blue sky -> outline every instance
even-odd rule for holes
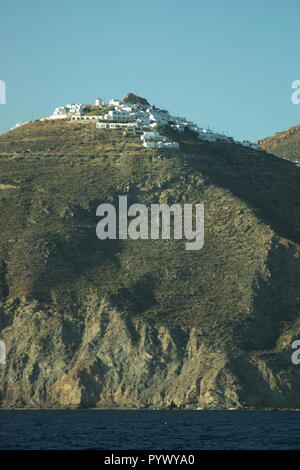
[[[0,79],[5,81],[7,89],[7,103],[0,106],[0,133],[4,132],[17,122],[32,120],[51,114],[54,107],[72,102],[89,103],[99,96],[105,99],[121,97],[127,92],[133,92],[145,97],[153,104],[167,109],[174,114],[181,115],[218,131],[224,131],[235,138],[255,140],[300,123],[300,106],[291,103],[291,82],[300,78],[299,48],[300,44],[300,0],[207,0],[151,0],[113,0],[53,0],[49,2],[38,0],[2,0],[0,10]]]

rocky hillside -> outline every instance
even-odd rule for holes
[[[262,139],[257,142],[264,150],[278,156],[283,157],[289,160],[296,161],[300,161],[300,125],[291,128],[285,131],[279,132],[269,137]]]
[[[144,98],[136,95],[133,93],[129,93],[124,96],[123,101],[126,103],[135,104],[139,104],[148,106],[150,105],[147,99]]]
[[[180,143],[180,150],[142,148],[139,137],[124,137],[121,131],[96,129],[91,122],[75,123],[64,121],[35,121],[0,137],[0,338],[6,342],[8,363],[0,366],[0,406],[5,407],[197,407],[220,408],[263,407],[300,408],[300,369],[291,362],[291,341],[300,336],[300,170],[288,161],[234,144],[200,141],[192,132],[178,133],[163,128],[160,132]],[[205,203],[205,244],[201,251],[184,251],[184,240],[100,240],[96,238],[96,207],[103,202],[117,203],[118,196],[127,194],[130,203]]]

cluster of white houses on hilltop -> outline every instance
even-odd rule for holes
[[[247,141],[239,142],[223,134],[217,133],[209,129],[200,128],[196,123],[187,120],[187,118],[170,115],[168,111],[159,109],[157,107],[139,103],[135,104],[117,99],[110,100],[106,105],[101,98],[96,98],[94,107],[99,108],[102,114],[96,115],[87,114],[86,111],[90,109],[91,105],[77,104],[70,104],[55,108],[53,114],[47,118],[42,118],[42,120],[63,119],[71,119],[71,121],[90,121],[95,122],[98,129],[123,129],[123,131],[132,135],[141,135],[142,142],[145,147],[170,148],[178,148],[178,143],[170,141],[156,132],[154,129],[161,125],[167,125],[179,132],[183,132],[188,129],[197,133],[199,139],[206,141],[213,142],[220,140],[226,141],[230,143],[236,143],[257,150],[262,150],[257,144]]]

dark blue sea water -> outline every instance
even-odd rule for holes
[[[28,411],[18,410],[0,410],[0,449],[84,449],[131,450],[135,449],[152,450],[244,449],[300,449],[300,412],[258,411],[159,411],[79,410]]]

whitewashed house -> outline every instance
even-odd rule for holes
[[[123,105],[125,106],[120,106],[120,110],[121,110],[125,112],[131,113],[135,112],[136,108],[134,106],[130,105]]]
[[[109,106],[114,106],[118,107],[122,105],[123,103],[123,101],[121,100],[115,99],[111,99],[109,102]]]
[[[141,135],[141,139],[144,147],[157,148],[174,148],[174,149],[179,147],[179,145],[177,142],[173,142],[169,141],[168,140],[165,136],[160,135],[157,131],[146,131]]]
[[[84,110],[85,106],[82,104],[70,104],[66,106],[69,114],[82,114]]]
[[[144,141],[159,141],[163,140],[163,137],[156,131],[145,131],[141,137],[141,140]]]
[[[71,117],[71,121],[97,121],[102,120],[102,116],[89,116],[83,115],[77,116],[79,115],[74,115]]]
[[[179,144],[176,142],[155,141],[144,141],[143,144],[144,147],[149,148],[164,148],[175,149],[179,148]]]
[[[149,120],[153,122],[155,122],[162,125],[167,124],[171,119],[169,115],[165,113],[161,112],[154,111],[151,113],[149,113]]]
[[[132,121],[135,119],[133,115],[127,111],[119,110],[111,110],[106,114],[104,116],[104,120],[117,121]]]
[[[71,114],[81,115],[86,107],[82,104],[69,104],[64,106],[56,107],[53,113],[49,118],[50,119],[62,119],[66,118]]]

